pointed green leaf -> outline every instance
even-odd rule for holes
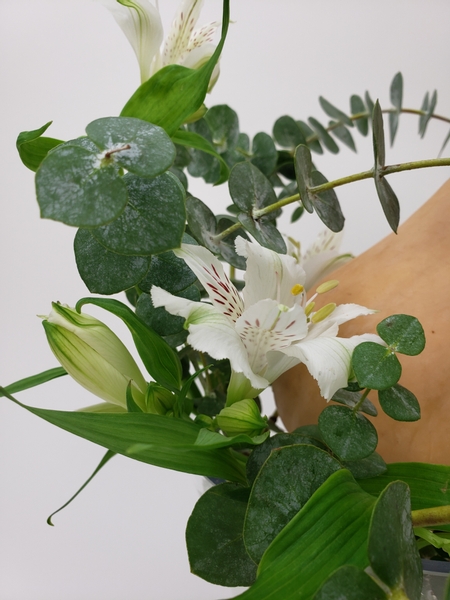
[[[327,115],[336,121],[346,124],[349,127],[353,127],[353,121],[342,111],[338,109],[324,98],[320,95],[319,101],[322,108]]]
[[[129,289],[136,285],[144,278],[150,267],[150,257],[144,256],[125,256],[110,251],[95,239],[90,230],[79,229],[74,240],[74,250],[77,267],[81,278],[91,293],[110,295]]]
[[[384,341],[395,351],[406,355],[413,356],[420,354],[423,350],[425,346],[425,336],[423,328],[418,319],[409,315],[400,314],[389,316],[377,325],[377,332]]]
[[[84,298],[78,301],[76,307],[79,311],[84,304],[94,304],[112,313],[121,319],[131,332],[138,352],[147,370],[155,381],[172,390],[179,390],[181,386],[181,376],[182,372],[181,365],[178,355],[160,336],[150,329],[125,305],[117,300],[100,298]]]
[[[56,367],[32,376],[24,378],[6,386],[3,389],[11,395],[42,384],[67,374],[64,368],[60,367]],[[3,395],[2,391],[0,391],[0,397],[4,396]]]
[[[420,116],[419,121],[419,136],[424,137],[428,124],[434,112],[437,102],[437,92],[435,89],[430,102],[429,97],[429,93],[427,92],[424,99],[421,109],[423,111],[425,111],[425,114]]]
[[[414,394],[407,389],[397,383],[394,387],[379,391],[378,395],[380,404],[384,412],[392,418],[399,421],[416,421],[420,419],[420,406]]]
[[[329,229],[335,232],[343,230],[345,218],[342,212],[336,193],[333,188],[320,192],[308,192],[309,197],[319,217]],[[312,171],[311,176],[311,182],[312,186],[318,186],[329,182],[324,175],[317,171]]]
[[[352,136],[350,132],[346,126],[342,125],[336,126],[336,121],[330,121],[329,124],[332,133],[343,143],[352,150],[356,153],[356,146]]]
[[[450,139],[450,130],[444,140],[443,144],[441,148],[438,156],[440,157],[442,154],[446,146]]]
[[[23,164],[32,171],[36,171],[43,160],[52,149],[64,142],[57,139],[45,137],[41,137],[42,135],[52,123],[52,120],[42,127],[32,131],[25,131],[20,133],[16,142],[16,147]]]
[[[351,111],[352,115],[362,114],[367,112],[366,107],[361,97],[357,95],[351,95],[350,101]],[[361,134],[365,136],[368,134],[368,117],[362,117],[355,120],[356,127]]]
[[[316,132],[323,143],[327,149],[331,152],[335,154],[339,152],[339,147],[327,131],[326,129],[319,121],[312,117],[311,116],[308,120],[311,125]]]
[[[348,565],[342,567],[333,573],[326,581],[315,596],[313,600],[387,600],[387,595],[375,582],[370,576],[360,569],[353,566]]]
[[[286,245],[282,236],[272,221],[263,219],[257,220],[242,212],[238,217],[239,221],[246,231],[247,231],[263,246],[281,254],[286,254]]]
[[[372,115],[373,121],[372,125],[373,127],[373,142],[375,161],[375,169],[377,173],[381,167],[385,166],[385,145],[384,134],[383,117],[380,105],[377,99],[374,106]]]
[[[229,25],[229,0],[223,0],[222,32],[220,41],[215,51],[208,61],[198,69],[194,70],[178,65],[169,65],[158,71],[147,81],[140,86],[126,104],[120,116],[135,117],[163,127],[169,135],[173,135],[180,125],[185,121],[202,106],[207,92],[211,76],[222,51]]]
[[[319,416],[319,427],[325,442],[338,457],[346,461],[356,461],[367,457],[373,453],[378,443],[378,438],[376,430],[370,421],[359,413],[355,413],[347,407],[341,406],[327,406]]]
[[[356,347],[352,356],[352,365],[357,379],[360,386],[366,388],[381,390],[389,388],[396,384],[400,378],[402,369],[400,363],[392,350],[373,342],[364,342]]]
[[[394,77],[391,83],[390,90],[390,98],[391,102],[396,109],[400,111],[402,107],[403,91],[403,77],[401,72],[398,72]]]
[[[353,408],[360,402],[361,398],[361,393],[349,391],[344,389],[340,389],[332,396],[332,401],[337,402],[346,406]],[[371,416],[377,416],[378,412],[376,408],[368,398],[365,398],[359,408],[361,412],[368,414]]]
[[[294,161],[296,178],[301,200],[304,207],[311,214],[314,210],[314,206],[309,196],[308,189],[311,185],[312,171],[312,164],[311,153],[308,147],[304,145],[300,145],[295,149]]]
[[[400,207],[398,199],[395,193],[390,185],[384,177],[380,177],[376,172],[374,178],[375,185],[378,197],[382,206],[383,211],[392,230],[396,233],[398,228],[400,217]]]
[[[374,103],[370,96],[369,92],[366,91],[365,94],[365,100],[370,118],[372,118],[374,109]]]
[[[186,540],[191,572],[214,584],[226,586],[249,586],[254,582],[256,575],[256,565],[250,558],[246,551],[243,541],[243,525],[247,504],[249,489],[235,484],[227,483],[215,486],[206,492],[197,502],[187,524],[186,535]]]
[[[216,151],[210,142],[198,134],[193,131],[187,131],[179,128],[172,136],[172,141],[177,144],[204,152],[217,159],[220,165],[220,175],[218,180],[213,185],[219,185],[228,180],[229,174],[229,169],[224,159]]]
[[[321,144],[317,138],[318,136],[308,124],[302,121],[297,120],[296,122],[298,126],[302,132],[306,140],[305,144],[310,148],[310,150],[315,152],[319,154],[323,154],[323,150]],[[316,139],[309,141],[311,137],[316,138]]]
[[[395,112],[396,113],[389,113],[389,121],[390,141],[390,145],[393,146],[399,122],[399,113]]]

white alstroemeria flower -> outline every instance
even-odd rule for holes
[[[160,69],[170,64],[178,64],[194,69],[198,68],[208,60],[215,50],[215,46],[212,42],[219,23],[213,22],[194,30],[200,14],[204,0],[182,0],[179,6],[170,30],[163,45],[163,28],[157,2],[156,7],[148,0],[100,0],[112,13],[115,19],[126,35],[137,57],[140,68],[141,82],[144,82]],[[210,90],[220,74],[217,65],[211,78]]]
[[[196,274],[209,296],[211,303],[190,301],[173,295],[154,285],[151,291],[154,307],[164,306],[168,312],[186,318],[185,326],[189,331],[188,342],[193,348],[207,353],[215,359],[229,359],[232,370],[227,403],[231,404],[244,398],[253,398],[283,373],[300,362],[305,363],[312,376],[317,379],[321,393],[328,401],[339,388],[347,386],[352,352],[355,346],[364,340],[382,341],[376,336],[355,336],[349,339],[336,337],[339,325],[358,316],[376,312],[354,304],[336,306],[330,304],[313,313],[314,301],[307,302],[304,285],[306,276],[304,270],[291,256],[281,255],[239,237],[236,241],[236,251],[247,259],[243,298],[226,275],[220,262],[205,247],[183,244],[174,254],[183,259]]]
[[[305,269],[306,275],[305,286],[306,290],[311,289],[315,283],[327,275],[353,258],[350,253],[340,254],[339,251],[343,235],[343,231],[335,233],[328,229],[324,229],[317,237],[312,245],[302,255],[300,242],[289,236],[285,236],[287,250],[287,254],[294,257],[299,264]]]

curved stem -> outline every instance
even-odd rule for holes
[[[428,527],[446,524],[450,524],[450,506],[446,505],[447,506],[442,506],[430,508],[411,511],[412,521],[414,527]]]

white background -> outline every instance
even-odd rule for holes
[[[201,478],[165,471],[117,456],[70,507],[54,518],[55,528],[46,525],[46,517],[69,498],[99,462],[104,450],[46,424],[5,399],[0,399],[0,600],[210,600],[235,596],[237,591],[214,587],[190,574],[184,543],[185,524],[199,493]],[[127,41],[105,8],[91,0],[0,0],[1,170],[1,345],[0,380],[1,386],[56,365],[36,314],[48,314],[52,299],[71,304],[88,293],[77,273],[72,252],[73,229],[50,221],[41,221],[34,195],[33,174],[22,166],[15,150],[15,138],[20,131],[34,129],[53,119],[49,135],[65,140],[82,135],[86,124],[101,116],[116,115],[139,83],[137,62]],[[347,111],[349,95],[367,90],[387,107],[390,80],[401,69],[405,80],[404,106],[419,108],[426,90],[439,89],[438,113],[450,116],[449,43],[450,3],[446,0],[380,0],[376,2],[317,0],[232,0],[232,25],[221,63],[221,75],[208,104],[228,103],[239,113],[242,130],[252,135],[262,130],[270,133],[274,120],[285,113],[303,121],[310,116],[323,118],[317,99],[320,94]],[[339,195],[347,221],[344,249],[358,253],[389,233],[370,180],[340,189]],[[395,148],[388,150],[388,164],[436,156],[449,128],[443,123],[431,122],[425,141],[417,137],[417,118],[403,115]],[[424,202],[449,176],[448,168],[394,175],[389,178],[401,201],[403,219]],[[70,409],[92,403],[92,397],[66,377],[20,395],[25,403],[52,408]],[[336,157],[326,154],[315,162],[329,179],[371,168],[371,140],[355,134],[359,155],[345,149]],[[227,186],[208,191],[196,182],[191,188],[216,211],[227,203]],[[308,217],[287,230],[307,244],[322,227],[315,217]],[[221,18],[220,0],[206,0],[203,22]],[[160,0],[166,29],[177,6],[176,0]],[[129,338],[113,319],[101,316],[128,342]]]

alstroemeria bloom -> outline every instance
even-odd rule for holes
[[[227,403],[231,404],[244,398],[253,398],[284,372],[301,362],[305,363],[312,376],[318,381],[321,394],[329,400],[338,389],[347,385],[353,348],[364,340],[380,341],[378,336],[369,335],[346,338],[337,337],[339,325],[358,316],[374,313],[370,309],[353,304],[337,306],[330,304],[315,312],[313,302],[307,302],[304,285],[305,272],[292,256],[279,254],[238,237],[236,241],[236,251],[248,260],[242,297],[226,275],[220,262],[204,247],[184,244],[173,252],[190,266],[207,292],[211,303],[190,301],[173,295],[154,285],[151,291],[154,307],[164,306],[168,312],[186,318],[185,326],[189,331],[188,342],[193,348],[207,353],[215,359],[229,359],[232,370]]]
[[[159,10],[148,0],[100,0],[112,13],[115,19],[126,35],[138,59],[142,84],[162,67],[172,64],[177,64],[194,69],[198,68],[208,60],[215,50],[215,46],[212,42],[219,23],[213,22],[194,30],[200,14],[204,0],[182,0],[179,6],[170,30],[163,44],[164,33]],[[219,72],[217,65],[211,78],[210,90],[217,79]]]

